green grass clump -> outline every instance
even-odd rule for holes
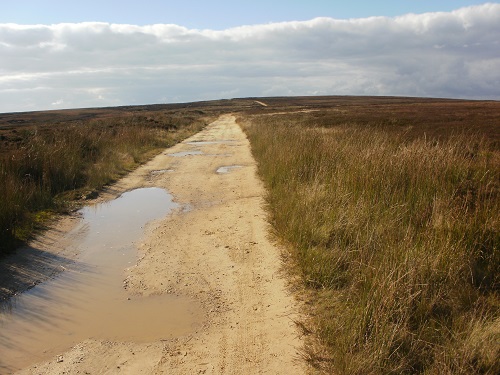
[[[32,128],[20,131],[19,140],[6,151],[0,154],[0,256],[5,254],[30,237],[38,226],[45,221],[51,211],[65,209],[72,199],[87,192],[98,190],[149,158],[163,148],[168,147],[198,131],[206,124],[200,115],[194,117],[160,114],[147,117],[125,116],[99,120],[80,121],[76,123]]]
[[[314,121],[308,114],[257,116],[244,120],[243,127],[249,138],[263,179],[268,189],[268,202],[275,233],[293,248],[297,265],[312,296],[308,329],[316,333],[319,343],[309,345],[308,358],[312,365],[327,372],[339,374],[495,374],[500,373],[500,254],[499,250],[500,238],[500,154],[495,143],[480,135],[446,133],[431,138],[406,124],[400,125],[389,122],[338,122],[333,115]]]

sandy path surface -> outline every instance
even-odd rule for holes
[[[86,340],[52,360],[21,371],[22,374],[163,374],[301,374],[306,370],[298,355],[302,344],[293,321],[297,319],[298,308],[294,299],[287,290],[286,282],[281,272],[280,251],[269,240],[265,213],[263,209],[263,187],[256,175],[256,164],[251,155],[248,141],[232,115],[224,115],[201,132],[182,143],[168,150],[137,170],[110,189],[109,196],[138,187],[161,187],[167,189],[182,208],[173,214],[148,226],[146,235],[139,247],[140,260],[124,274],[124,286],[131,294],[148,295],[169,293],[195,298],[203,308],[203,319],[198,330],[191,334],[173,339],[147,343],[121,342]],[[238,166],[224,170],[217,172],[219,167]],[[186,156],[174,156],[186,151]]]

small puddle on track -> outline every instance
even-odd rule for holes
[[[144,233],[144,227],[149,222],[163,217],[178,206],[165,190],[157,188],[145,188],[128,192],[110,202],[82,209],[83,221],[83,234],[72,246],[81,250],[81,254],[73,266],[58,276],[0,305],[0,373],[9,373],[40,361],[49,359],[87,338],[123,341],[148,342],[176,337],[195,331],[201,321],[201,310],[194,301],[170,295],[144,297],[129,295],[123,287],[124,270],[137,262],[137,248],[134,242],[139,240]]]
[[[225,166],[219,167],[216,171],[216,173],[221,174],[226,174],[230,172],[231,170],[241,168],[243,167],[239,165],[232,165],[230,166]]]

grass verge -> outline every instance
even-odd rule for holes
[[[289,244],[311,299],[306,331],[315,333],[308,343],[307,358],[313,367],[328,373],[343,374],[495,374],[500,373],[500,249],[500,154],[497,141],[481,131],[477,123],[470,123],[457,134],[445,127],[431,136],[423,129],[432,129],[433,118],[429,118],[427,127],[415,128],[409,118],[399,122],[397,114],[391,113],[390,117],[349,121],[349,115],[338,110],[312,114],[303,113],[262,115],[243,118],[240,122],[250,140],[260,173],[268,190],[268,201],[272,224],[277,236]]]
[[[61,212],[68,208],[76,199],[94,194],[105,185],[113,181],[160,151],[201,130],[206,124],[206,119],[200,111],[189,113],[151,113],[146,116],[116,116],[104,119],[81,121],[68,124],[43,126],[24,126],[15,132],[15,139],[6,142],[5,147],[0,154],[0,256],[8,253],[24,241],[28,240],[35,230],[49,218],[53,212]]]

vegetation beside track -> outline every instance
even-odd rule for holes
[[[251,142],[252,150],[267,188],[271,221],[277,236],[287,244],[310,297],[306,304],[310,318],[304,323],[304,331],[311,333],[306,356],[312,365],[328,373],[343,374],[495,374],[500,373],[500,196],[500,152],[498,140],[499,106],[488,102],[480,111],[477,103],[407,103],[393,106],[388,100],[385,106],[375,108],[371,105],[335,106],[307,112],[264,113],[240,117],[240,121]]]
[[[114,113],[103,118],[89,119],[78,119],[70,122],[54,123],[28,123],[2,130],[2,149],[0,153],[0,256],[6,254],[30,238],[37,229],[41,228],[54,213],[63,212],[73,207],[78,200],[96,196],[99,190],[164,149],[199,131],[207,124],[209,117],[202,111],[152,111],[144,114]]]

